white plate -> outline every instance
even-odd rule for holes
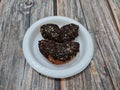
[[[24,55],[27,61],[34,69],[40,73],[49,77],[56,78],[64,78],[72,76],[81,72],[82,71],[87,67],[90,62],[93,55],[94,48],[92,39],[91,37],[85,28],[78,22],[74,20],[67,17],[55,16],[50,16],[52,17],[47,17],[39,20],[32,25],[31,26],[27,31],[24,37],[23,44],[23,49]],[[66,24],[73,23],[79,25],[79,36],[74,40],[80,43],[80,51],[74,59],[75,60],[71,60],[69,63],[61,65],[55,65],[49,62],[39,51],[38,45],[38,41],[43,39],[40,32],[40,26],[44,25],[42,24],[48,24],[46,23],[51,23],[59,25],[60,27]]]

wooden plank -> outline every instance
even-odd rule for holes
[[[53,16],[54,15],[54,11],[53,6],[54,8],[53,4],[53,0],[48,0],[50,1],[46,0],[36,0],[37,6],[37,7],[35,10],[34,8],[34,12],[31,16],[31,22],[30,20],[31,24],[40,19],[41,18],[49,16]]]
[[[100,51],[102,55],[105,66],[104,65],[103,69],[106,73],[108,77],[110,83],[111,83],[111,87],[113,84],[113,88],[110,88],[110,84],[107,84],[109,82],[104,79],[102,74],[101,79],[101,80],[106,82],[103,82],[103,85],[107,85],[103,87],[106,89],[108,89],[108,86],[110,89],[108,90],[114,90],[112,89],[119,90],[120,88],[120,71],[119,64],[120,56],[119,52],[120,48],[119,35],[117,31],[117,29],[115,25],[109,10],[109,7],[107,6],[105,1],[103,0],[100,1],[92,0],[87,2],[90,4],[91,10],[91,12],[89,7],[90,6],[87,6],[86,2],[88,1],[81,1],[82,3],[83,10],[85,14],[85,16],[87,23],[88,27],[91,28],[91,26],[96,34],[95,35]],[[104,75],[105,78],[107,76]],[[101,76],[101,73],[100,74]]]
[[[14,88],[15,90],[20,85],[20,81],[22,77],[22,73],[24,69],[23,70],[24,64],[24,57],[22,52],[21,45],[22,36],[24,33],[20,30],[23,30],[23,28],[21,24],[21,18],[18,14],[16,10],[15,9],[17,2],[13,0],[9,1],[5,0],[4,1],[2,0],[2,4],[1,5],[2,9],[4,9],[5,10],[0,10],[0,14],[2,17],[2,19],[0,19],[0,27],[1,25],[0,30],[0,35],[1,33],[0,38],[1,38],[0,43],[0,56],[1,54],[0,61],[0,90],[7,90],[9,87],[9,90]],[[15,11],[12,15],[12,10],[15,10]],[[14,13],[14,17],[12,16]],[[17,74],[16,72],[17,70]],[[14,9],[11,9],[12,8]]]
[[[14,0],[8,2],[7,1],[3,2],[4,7],[1,14],[2,14],[2,25],[0,30],[2,34],[1,36],[2,40],[0,43],[1,43],[1,52],[2,56],[1,61],[2,61],[0,70],[3,71],[0,74],[0,83],[1,81],[0,88],[2,90],[17,90],[15,89],[21,90],[21,86],[24,74],[25,66],[26,63],[25,60],[22,50],[22,42],[26,27],[25,23],[24,23],[26,19],[25,18],[23,19],[18,11],[18,9],[16,8],[19,2]],[[29,66],[26,66],[27,69],[28,67],[28,72],[26,76],[30,74],[32,70]],[[30,79],[29,82],[30,84]]]
[[[120,33],[120,1],[118,0],[107,0],[107,1],[109,5],[115,20],[116,24],[118,28],[118,32]]]
[[[79,0],[64,0],[66,1],[62,0],[57,0],[57,15],[71,17],[69,18],[73,18],[78,21],[85,26],[86,26],[86,25],[83,15]]]

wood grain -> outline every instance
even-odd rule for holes
[[[19,3],[26,1],[24,0],[0,0],[0,90],[120,90],[120,1],[118,0],[33,0],[36,2],[35,7],[32,11],[30,14],[24,14],[20,13]],[[94,43],[94,55],[88,67],[82,72],[72,77],[64,79],[55,79],[44,76],[32,69],[28,63],[27,63],[23,54],[22,47],[22,43],[24,35],[29,26],[35,22],[36,21],[44,17],[50,16],[54,15],[66,16],[76,20],[79,22],[88,29],[88,31],[91,35],[93,39]]]
[[[25,28],[24,22],[28,19],[23,19],[23,18],[19,13],[17,9],[18,1],[13,0],[9,2],[2,5],[6,5],[4,6],[4,10],[5,11],[1,12],[2,16],[2,27],[0,29],[2,41],[0,42],[1,44],[2,62],[1,61],[2,67],[0,69],[2,72],[0,74],[0,83],[1,81],[0,88],[2,90],[17,90],[15,89],[21,90],[21,86],[23,81],[24,81],[24,73],[25,73],[27,77],[30,73],[31,75],[32,70],[28,64],[26,67],[26,62],[24,56],[23,57],[22,46],[22,42],[25,31],[26,26]],[[28,84],[28,87],[30,84],[30,82]],[[25,70],[29,70],[28,72]],[[29,81],[30,81],[31,80],[27,80]]]
[[[118,0],[107,0],[107,1],[110,6],[109,10],[110,9],[111,9],[113,16],[115,20],[116,26],[117,24],[118,31],[120,34],[120,1]]]
[[[117,29],[113,23],[113,19],[110,17],[112,17],[110,13],[109,9],[104,1],[105,0],[97,1],[93,0],[90,2],[88,3],[91,3],[91,13],[95,14],[93,15],[91,15],[92,20],[88,20],[89,18],[90,9],[87,9],[87,6],[84,6],[83,7],[83,11],[85,11],[87,12],[84,12],[85,14],[86,19],[87,23],[87,25],[90,25],[88,26],[96,29],[93,29],[95,33],[97,29],[98,31],[98,32],[95,36],[103,58],[105,64],[105,68],[103,68],[103,70],[107,70],[106,72],[111,80],[111,85],[113,82],[114,86],[113,89],[119,90],[120,88],[120,83],[119,81],[120,77],[119,62],[120,58],[119,54],[120,55],[118,50],[119,50],[120,45],[119,38],[119,32],[118,34]],[[93,25],[98,26],[97,28],[92,26]],[[104,86],[106,90],[109,87]],[[102,80],[106,81],[107,80],[103,80],[105,79],[101,77]],[[84,2],[82,2],[83,5],[86,3]],[[96,22],[96,24],[94,20],[98,21]],[[106,82],[103,82],[103,86],[104,84]],[[118,44],[118,47],[113,47],[116,46],[117,46]],[[104,10],[103,8],[104,5]],[[106,83],[108,83],[107,81]],[[112,90],[112,88],[110,89]]]

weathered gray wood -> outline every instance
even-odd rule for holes
[[[120,54],[119,47],[120,49],[119,35],[117,31],[117,29],[114,23],[112,22],[114,22],[109,10],[109,8],[104,1],[105,0],[98,1],[94,0],[90,0],[92,1],[87,2],[91,4],[91,13],[87,6],[85,6],[86,2],[84,1],[82,1],[83,9],[87,23],[90,29],[92,27],[95,33],[96,33],[95,35],[99,48],[100,51],[102,55],[101,59],[102,57],[104,61],[105,66],[104,64],[103,70],[104,70],[108,76],[108,78],[109,82],[104,79],[108,79],[107,78],[103,78],[103,76],[106,77],[105,75],[102,75],[101,78],[102,81],[105,89],[108,89],[109,86],[109,90],[113,90],[114,89],[118,90],[120,89],[120,81],[119,83],[120,77],[120,70],[119,66]],[[112,85],[113,83],[113,89],[111,87],[110,89],[110,84],[106,84],[108,83],[111,82]],[[89,20],[90,17],[88,16],[91,16],[91,20]],[[88,15],[92,13],[94,15]],[[97,67],[99,65],[98,63]],[[99,31],[96,31],[97,30]]]
[[[85,26],[86,26],[85,19],[84,19],[82,10],[80,5],[80,1],[78,0],[57,0],[57,15],[70,17],[73,18],[78,21]]]
[[[120,1],[118,0],[107,0],[108,3],[110,7],[109,9],[111,9],[111,11],[115,20],[116,27],[118,28],[118,32],[120,33]]]
[[[0,8],[1,6],[2,10],[0,10],[0,20],[1,24],[0,31],[1,35],[0,36],[1,40],[0,41],[0,52],[1,56],[0,61],[0,90],[8,90],[9,87],[9,90],[15,89],[14,90],[18,88],[21,82],[23,70],[24,70],[24,58],[21,47],[21,42],[23,38],[22,37],[24,36],[22,24],[21,20],[20,22],[21,18],[18,14],[16,9],[15,9],[17,1],[11,0],[13,1],[9,2],[6,0],[2,1],[0,4]],[[14,9],[14,14],[13,12]]]

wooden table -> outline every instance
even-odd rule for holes
[[[32,10],[28,9],[29,12],[22,13],[24,12],[21,8],[20,4],[24,2],[26,0],[0,0],[0,90],[120,90],[120,0],[34,0],[35,2],[33,8],[32,6]],[[44,76],[32,69],[28,63],[27,63],[23,54],[22,48],[22,44],[23,38],[28,27],[36,21],[44,17],[51,16],[52,16],[55,15],[66,16],[74,19],[78,21],[86,27],[90,33],[94,41],[95,51],[94,50],[94,55],[88,67],[82,72],[72,77],[64,79],[54,79]]]

